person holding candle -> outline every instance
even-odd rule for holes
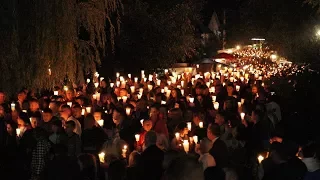
[[[187,123],[183,122],[181,122],[176,128],[175,132],[180,134],[179,135],[178,137],[174,137],[171,142],[171,149],[177,150],[181,150],[182,147],[183,149],[183,146],[182,145],[184,140],[188,140],[188,135],[189,131],[187,125]]]
[[[209,152],[212,147],[213,144],[212,143],[209,139],[205,138],[204,137],[196,149],[196,154],[197,152],[200,156],[198,160],[202,165],[204,171],[209,167],[215,167],[216,165],[215,159],[214,158]]]
[[[204,113],[200,112],[197,112],[193,113],[193,124],[192,129],[190,133],[190,136],[196,136],[194,135],[198,136],[198,141],[202,140],[205,136],[206,138],[206,131],[207,131],[205,127],[204,129],[204,125],[202,128],[199,126],[201,123],[202,121],[202,125],[204,124],[205,120],[205,116]]]
[[[40,119],[41,117],[41,112],[39,110],[40,104],[39,106],[39,101],[36,99],[32,99],[28,101],[30,102],[29,103],[28,116],[30,117],[34,117]]]
[[[139,135],[139,142],[138,140],[137,145],[136,149],[139,151],[142,151],[145,139],[145,134],[151,130],[152,128],[152,121],[148,119],[146,120],[144,120],[143,123],[143,130]]]
[[[81,125],[81,126],[83,130],[84,124],[84,115],[82,115],[82,110],[81,106],[77,103],[74,103],[74,106],[72,108],[72,114],[75,119],[78,120]]]
[[[65,128],[68,139],[67,142],[68,152],[68,156],[73,157],[77,157],[81,152],[81,147],[82,149],[81,142],[80,138],[78,134],[74,133],[74,129],[76,128],[76,125],[74,121],[68,121],[66,122],[66,126]]]

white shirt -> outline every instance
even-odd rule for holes
[[[213,167],[217,165],[216,164],[214,157],[208,153],[207,153],[200,155],[200,156],[198,160],[202,165],[203,169],[203,171],[209,167]]]

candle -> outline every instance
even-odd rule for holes
[[[118,71],[116,74],[116,78],[119,78],[120,74]]]
[[[99,126],[103,127],[104,123],[104,120],[102,119],[100,120],[99,120],[96,122],[100,125]]]
[[[167,82],[169,86],[171,85],[171,81],[168,80]]]
[[[194,102],[194,98],[192,97],[189,98],[190,103],[193,103]]]
[[[193,136],[193,139],[196,145],[198,142],[198,136]]]
[[[125,104],[128,98],[127,96],[122,96],[122,99]]]
[[[21,131],[18,127],[16,130],[16,135],[19,136],[20,136]]]
[[[190,132],[191,130],[192,124],[190,123],[192,122],[187,122],[187,127]]]
[[[167,92],[168,91],[168,87],[166,87],[168,86],[164,87],[164,92]]]
[[[211,93],[215,93],[215,87],[210,87],[210,91]]]
[[[122,76],[119,77],[120,82],[123,82],[124,81],[124,77]]]
[[[241,104],[244,104],[245,99],[242,98],[241,100]]]
[[[138,77],[135,77],[134,80],[135,83],[139,82],[138,81]]]
[[[91,107],[86,107],[86,111],[87,113],[91,113]]]
[[[140,136],[141,135],[137,134],[135,136],[136,141],[138,142],[140,140]]]
[[[137,94],[138,99],[141,99],[142,95],[143,94],[138,93],[140,94]]]
[[[97,82],[95,83],[94,84],[94,85],[96,89],[99,85],[99,83]]]
[[[110,87],[113,88],[114,87],[114,83],[110,83]]]
[[[238,108],[240,108],[242,104],[240,103],[242,102],[238,102]]]
[[[260,156],[259,154],[258,159],[259,164],[261,164],[261,163],[264,159],[264,158],[261,154]]]
[[[216,96],[212,96],[212,101],[215,102],[216,102]]]
[[[181,86],[184,87],[184,81],[181,81]]]
[[[122,150],[122,155],[125,159],[126,157],[127,149],[127,145],[124,145],[123,149]]]
[[[181,95],[184,96],[184,89],[181,89]]]
[[[153,86],[152,85],[148,85],[148,89],[150,92],[153,88]]]
[[[190,152],[189,151],[189,144],[188,140],[184,140],[183,142],[183,146],[186,153]]]
[[[199,64],[198,65],[197,63],[196,68],[199,68]]]
[[[116,87],[119,87],[120,85],[120,81],[116,81]]]
[[[194,142],[193,137],[189,137],[189,140],[191,144]]]
[[[217,110],[219,109],[219,103],[218,102],[214,102],[214,109]]]
[[[162,106],[163,105],[166,104],[166,101],[161,101]]]
[[[85,81],[88,83],[90,83],[90,79],[89,78]]]
[[[101,94],[97,92],[96,95],[97,100],[100,101]]]
[[[72,102],[67,102],[67,105],[71,107],[72,107]]]
[[[144,75],[145,73],[145,71],[143,70],[141,70],[141,74]]]
[[[209,89],[210,87],[210,82],[206,82],[206,85]]]
[[[203,122],[199,122],[199,127],[202,128],[203,128]]]
[[[83,110],[82,108],[81,115],[85,115],[86,110],[84,108]]]
[[[157,80],[157,86],[160,86],[161,82],[161,80]]]
[[[100,77],[100,82],[104,80],[104,77]]]
[[[141,119],[140,122],[143,127],[143,125],[144,119]]]
[[[134,93],[136,89],[134,86],[130,86],[131,93]]]
[[[126,110],[126,114],[128,117],[131,113],[131,108],[127,107]]]
[[[176,132],[178,133],[175,133],[175,136],[178,141],[180,138],[180,133]]]
[[[161,89],[161,93],[164,93],[166,91],[163,89]]]
[[[93,93],[92,98],[96,100],[97,97],[95,93],[94,95]]]
[[[98,154],[100,162],[103,163],[105,162],[105,154],[106,153],[102,152]]]
[[[168,69],[165,69],[164,72],[166,75],[168,73]]]
[[[264,83],[262,83],[261,86],[264,87]]]
[[[131,74],[128,74],[128,78],[131,79]]]
[[[22,110],[22,112],[27,113],[27,110]]]
[[[58,96],[58,91],[54,91],[54,95]]]
[[[242,112],[241,114],[240,112],[241,120],[244,120],[245,115],[246,114]]]
[[[11,110],[14,111],[15,111],[15,103],[11,103]]]
[[[150,81],[153,81],[153,77],[150,73],[149,76],[148,80]]]
[[[238,85],[236,85],[236,91],[240,92],[238,91],[240,91],[240,86]]]

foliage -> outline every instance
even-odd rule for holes
[[[195,28],[196,23],[200,20],[199,15],[201,8],[201,3],[197,0],[189,0],[181,1],[177,0],[173,1],[154,1],[152,2],[136,0],[125,5],[126,9],[123,19],[123,25],[121,35],[120,51],[122,55],[122,62],[125,66],[130,60],[136,62],[134,63],[137,67],[154,68],[167,66],[178,61],[182,61],[193,53],[197,44]],[[133,64],[130,64],[131,69]]]
[[[96,70],[96,65],[101,64],[101,59],[106,54],[105,50],[108,44],[113,50],[116,32],[119,32],[120,22],[120,16],[123,8],[120,0],[67,0],[56,0],[52,1],[42,0],[4,0],[4,4],[10,7],[7,14],[2,11],[2,19],[8,19],[8,26],[2,28],[4,41],[1,41],[0,52],[4,54],[1,60],[0,83],[0,89],[7,91],[17,91],[16,89],[24,86],[35,88],[52,88],[56,83],[60,83],[67,76],[71,82],[83,82],[85,73]],[[49,68],[52,72],[49,76]]]

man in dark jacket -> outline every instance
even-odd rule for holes
[[[212,141],[213,145],[210,151],[209,152],[214,158],[216,162],[217,166],[217,167],[224,168],[227,166],[228,162],[228,149],[225,143],[219,138],[220,134],[220,128],[218,124],[214,123],[210,124],[207,130],[207,137]]]
[[[160,180],[162,176],[162,165],[164,158],[164,152],[160,149],[158,148],[156,144],[157,140],[157,135],[154,131],[150,131],[146,133],[144,145],[146,149],[145,149],[141,155],[141,160],[138,166],[141,171],[141,179],[144,180]]]

